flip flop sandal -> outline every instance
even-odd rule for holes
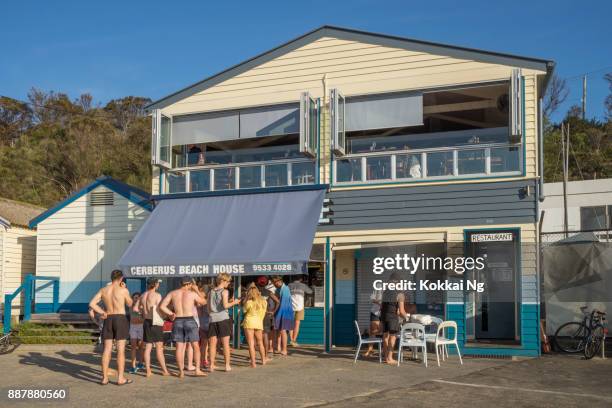
[[[124,386],[122,385],[132,384],[133,382],[133,380],[131,379],[126,379],[126,381],[125,382],[120,384],[121,383],[117,383],[118,386]]]

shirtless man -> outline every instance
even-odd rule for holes
[[[192,278],[184,277],[181,281],[181,288],[171,291],[164,299],[159,307],[160,311],[169,316],[173,322],[172,336],[177,345],[176,350],[176,358],[179,371],[178,378],[184,378],[184,362],[186,343],[190,343],[193,349],[196,365],[195,376],[207,376],[201,369],[201,359],[199,343],[199,330],[194,315],[194,306],[202,306],[206,305],[206,301],[202,295],[198,291]],[[171,304],[174,312],[167,307]]]
[[[125,361],[125,346],[129,331],[129,324],[127,319],[125,306],[132,307],[132,300],[128,290],[123,282],[123,273],[119,270],[114,270],[111,274],[111,283],[98,291],[90,302],[89,306],[94,312],[98,313],[103,321],[102,338],[103,342],[102,369],[103,378],[100,384],[105,385],[109,383],[108,374],[113,345],[113,340],[116,340],[118,375],[117,384],[121,385],[133,383],[131,379],[127,379],[124,375]],[[102,309],[99,304],[101,300],[105,309]]]
[[[165,363],[164,350],[163,326],[153,325],[153,315],[158,313],[157,309],[163,297],[157,292],[161,281],[157,278],[147,278],[147,290],[140,298],[136,306],[140,310],[145,320],[143,326],[143,339],[145,346],[144,358],[146,371],[146,377],[152,376],[151,365],[151,353],[153,345],[155,345],[157,360],[162,370],[162,375],[166,376],[170,375]]]

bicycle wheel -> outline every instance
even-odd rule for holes
[[[584,355],[585,359],[590,359],[599,353],[604,337],[604,328],[599,325],[593,328],[584,349]]]
[[[554,340],[558,350],[568,353],[574,353],[583,352],[585,345],[585,341],[590,333],[589,328],[582,323],[578,322],[568,322],[559,327],[556,332]]]

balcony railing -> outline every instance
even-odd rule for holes
[[[362,154],[348,155],[334,160],[334,182],[338,184],[367,183],[402,180],[410,181],[455,178],[484,177],[491,176],[516,175],[521,173],[522,163],[522,144],[489,144],[487,145],[470,145],[466,146],[416,150],[405,150],[373,152]]]
[[[201,192],[253,188],[273,187],[309,184],[315,184],[315,162],[309,159],[300,159],[293,160],[258,162],[223,165],[215,165],[196,167],[191,167],[187,169],[174,169],[165,174],[166,179],[164,193]]]

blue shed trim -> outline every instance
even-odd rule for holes
[[[151,202],[151,195],[143,190],[116,180],[109,176],[101,176],[91,183],[33,219],[29,223],[29,228],[33,229],[40,223],[67,206],[76,200],[100,186],[104,186],[137,205],[149,211],[153,209]]]

